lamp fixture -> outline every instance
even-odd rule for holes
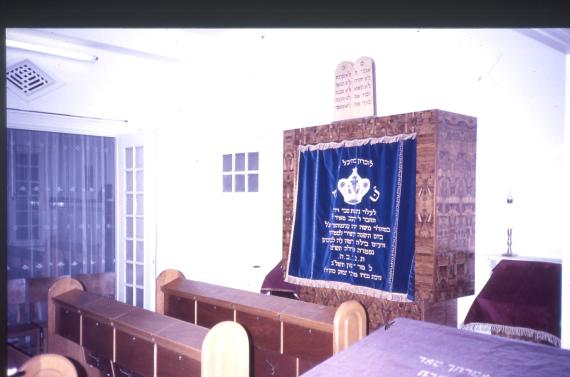
[[[98,59],[97,56],[81,52],[67,50],[63,49],[25,42],[7,39],[6,40],[6,47],[9,47],[23,50],[36,52],[68,58],[82,61],[95,63]]]

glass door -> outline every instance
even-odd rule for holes
[[[151,132],[118,136],[117,141],[118,170],[117,195],[117,287],[118,299],[128,304],[154,310],[154,288],[156,276],[155,262],[156,258],[155,228],[154,215],[155,211],[154,190],[154,172],[152,161],[154,161],[154,136]]]

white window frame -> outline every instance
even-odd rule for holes
[[[260,179],[260,154],[257,150],[253,152],[242,152],[223,154],[222,157],[222,193],[256,193],[260,192],[260,185],[259,187]],[[236,170],[236,162],[240,154],[244,154],[244,170]],[[236,191],[237,181],[237,177],[244,175],[244,191]],[[257,176],[257,190],[250,190],[250,176]],[[257,167],[250,169],[250,159],[253,154],[257,154]],[[228,170],[225,169],[225,164],[227,156],[231,156],[231,168]],[[231,178],[231,189],[226,191],[226,180]]]

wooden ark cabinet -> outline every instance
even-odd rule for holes
[[[389,301],[338,290],[302,287],[300,297],[305,301],[334,306],[351,299],[359,301],[368,311],[369,329],[372,330],[399,316],[456,326],[457,322],[457,298],[474,294],[475,214],[476,134],[477,123],[474,117],[438,110],[428,110],[418,112],[380,117],[365,118],[336,122],[324,125],[284,131],[283,170],[283,261],[287,263],[292,227],[296,188],[296,178],[298,146],[303,145],[415,133],[417,134],[416,166],[416,209],[415,232],[416,274],[415,279],[416,301],[407,303]]]

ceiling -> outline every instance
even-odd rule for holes
[[[118,39],[116,29],[43,29],[41,33],[47,33],[55,37],[74,38],[77,42],[90,43],[94,47],[103,47],[134,51],[170,58],[179,59],[185,55],[183,51],[191,49],[193,44],[199,43],[199,40],[207,36],[218,35],[225,32],[228,38],[233,34],[221,29],[214,33],[212,29],[205,30],[193,29],[121,29],[122,39]],[[563,53],[570,54],[570,28],[526,28],[516,30],[529,37]],[[159,43],[148,43],[154,41],[159,41]],[[255,29],[250,31],[255,33]]]
[[[518,31],[533,39],[538,41],[565,54],[570,54],[570,28],[537,28],[533,29],[519,29]]]
[[[50,44],[59,43],[63,49],[65,45],[101,48],[106,50],[131,54],[146,57],[177,61],[188,61],[194,59],[193,52],[197,46],[208,46],[212,38],[223,34],[229,39],[235,34],[231,30],[199,29],[73,29],[59,28],[61,29],[7,29],[6,37],[32,42],[41,42],[47,38]],[[570,28],[523,28],[515,30],[524,35],[564,54],[570,54]],[[255,30],[242,29],[239,34],[243,37],[244,33],[257,35]]]

